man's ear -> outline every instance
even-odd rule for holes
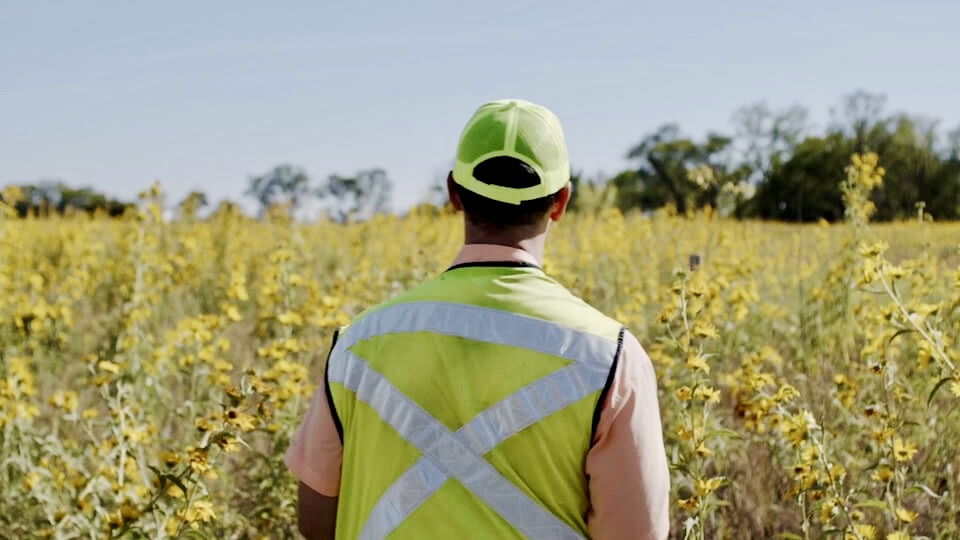
[[[453,178],[452,171],[448,173],[447,181],[447,185],[448,197],[451,204],[457,211],[463,211],[463,206],[456,188],[456,184]]]
[[[557,192],[557,198],[550,212],[549,217],[551,221],[559,221],[565,214],[572,195],[573,184],[569,183]]]

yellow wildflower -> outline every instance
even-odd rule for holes
[[[175,452],[171,451],[165,451],[160,454],[160,458],[163,463],[168,467],[173,467],[181,462],[181,458],[179,454]]]
[[[239,446],[238,442],[236,438],[228,435],[225,435],[217,439],[217,443],[221,448],[224,452],[229,453],[235,452],[239,450]]]
[[[706,338],[715,338],[719,336],[719,332],[716,326],[702,321],[696,321],[693,326],[692,331],[695,336]]]
[[[698,497],[691,497],[684,499],[679,499],[677,504],[681,508],[691,513],[695,512],[699,506],[700,502]]]
[[[98,366],[100,370],[108,372],[112,374],[116,374],[119,372],[120,366],[116,363],[109,361],[106,360],[98,362]]]
[[[224,308],[224,313],[228,319],[234,322],[238,322],[244,320],[239,310],[235,305],[231,304],[227,304]]]
[[[189,463],[194,472],[199,473],[207,471],[210,467],[210,466],[207,460],[207,454],[205,450],[193,448],[188,448]]]
[[[902,522],[907,523],[911,523],[918,517],[917,513],[902,507],[898,507],[896,510],[896,515],[898,519]]]
[[[780,387],[775,395],[774,394],[773,400],[778,403],[782,403],[790,400],[795,398],[799,396],[799,392],[792,386],[788,384],[784,384],[780,386]]]
[[[813,420],[812,416],[807,410],[784,419],[781,425],[781,429],[787,438],[794,446],[798,446],[807,439],[808,432]]]
[[[181,499],[185,497],[184,491],[177,485],[173,483],[171,483],[167,486],[166,491],[167,495],[175,499]]]
[[[32,490],[34,486],[38,483],[41,478],[40,474],[34,471],[30,471],[24,478],[22,482],[24,489],[28,490]]]
[[[853,526],[858,535],[865,540],[873,540],[877,534],[877,530],[875,526],[867,524],[857,524]]]
[[[718,477],[714,477],[709,479],[699,479],[695,480],[695,486],[698,493],[701,497],[705,497],[720,487],[724,478]]]
[[[814,444],[805,444],[801,452],[801,457],[804,461],[809,463],[816,462],[820,457],[820,452],[818,446]]]
[[[914,457],[918,450],[916,446],[913,442],[904,442],[900,437],[896,437],[894,441],[894,453],[896,460],[901,462],[908,461]]]
[[[71,390],[66,391],[58,391],[51,396],[49,400],[50,405],[61,409],[68,413],[74,411],[78,405],[78,396],[76,392]]]
[[[720,394],[719,390],[713,388],[708,386],[701,386],[697,388],[695,393],[695,397],[708,403],[719,403],[720,399]]]
[[[834,517],[837,513],[837,502],[834,500],[828,500],[821,506],[820,513],[820,519],[822,523],[826,524],[830,522]]]
[[[180,527],[181,521],[171,516],[171,517],[167,519],[164,529],[167,535],[171,537],[176,536],[178,532]]]
[[[710,372],[710,367],[706,362],[702,355],[696,353],[689,355],[686,361],[686,366],[691,369],[695,371],[699,370],[707,374],[711,373]]]
[[[290,311],[278,314],[277,319],[281,324],[291,326],[301,326],[303,322],[302,316],[298,313]]]
[[[252,431],[256,426],[256,418],[249,414],[233,409],[228,409],[224,415],[226,420],[231,424],[247,432]]]
[[[194,501],[184,514],[183,519],[195,529],[198,522],[207,522],[213,520],[216,516],[211,502],[207,500],[197,500],[199,501]]]
[[[195,428],[202,433],[209,431],[214,428],[211,422],[204,418],[197,418],[195,421]]]

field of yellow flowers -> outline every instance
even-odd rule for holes
[[[0,221],[0,538],[295,538],[296,484],[281,460],[319,376],[333,330],[362,309],[446,268],[463,240],[458,215],[424,212],[348,225],[256,221],[226,213],[207,220],[161,220],[156,188],[144,195],[140,211],[122,220],[75,218]],[[658,372],[668,454],[673,470],[673,536],[677,538],[960,538],[960,345],[960,225],[935,223],[920,209],[915,220],[872,226],[867,193],[883,180],[876,156],[854,157],[843,183],[848,214],[846,224],[785,225],[727,220],[709,212],[679,217],[667,210],[643,217],[607,209],[570,215],[551,232],[545,270],[584,298],[629,325],[650,353]]]

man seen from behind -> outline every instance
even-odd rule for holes
[[[669,480],[654,369],[640,343],[625,327],[576,297],[544,271],[542,261],[548,228],[563,217],[571,196],[570,169],[564,135],[557,117],[546,108],[522,99],[490,101],[477,110],[461,133],[455,166],[447,181],[451,204],[464,214],[465,243],[451,266],[436,277],[362,313],[335,336],[324,377],[286,455],[286,463],[300,481],[299,526],[306,538],[423,539],[665,539],[669,528]]]

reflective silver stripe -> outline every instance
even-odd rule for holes
[[[596,363],[609,366],[617,346],[615,341],[593,334],[576,330],[557,323],[529,316],[486,307],[444,302],[408,302],[385,307],[365,316],[354,326],[348,327],[341,339],[343,348],[349,348],[360,341],[385,334],[423,331],[512,346],[523,348],[581,362]]]
[[[444,302],[416,302],[389,306],[364,317],[342,335],[331,357],[330,380],[342,383],[377,410],[381,417],[425,454],[412,467],[402,474],[377,502],[364,527],[361,538],[382,539],[397,527],[451,477],[457,478],[516,528],[532,538],[581,539],[579,534],[526,495],[483,459],[484,454],[523,429],[603,388],[617,347],[614,341],[537,318],[489,308]],[[524,348],[568,359],[575,363],[533,382],[477,415],[454,434],[400,392],[363,360],[349,352],[350,347],[363,340],[386,334],[423,331]],[[417,441],[425,433],[445,440],[442,446],[449,451],[447,462],[441,461]],[[369,378],[377,383],[363,382]]]
[[[457,432],[476,454],[484,455],[511,436],[521,431],[529,426],[603,388],[608,374],[607,369],[583,363],[577,363],[550,374],[528,385],[503,399],[474,417]]]
[[[429,487],[443,485],[433,469],[455,478],[521,532],[531,538],[581,539],[579,534],[539,504],[531,499],[515,485],[503,476],[487,461],[473,452],[469,446],[390,383],[383,375],[372,369],[366,361],[347,351],[341,351],[338,362],[330,372],[331,381],[340,383],[355,393],[357,398],[370,406],[405,439],[419,449],[431,463],[431,467],[420,470],[423,488],[418,497],[412,492],[404,493],[403,500],[407,503],[388,507],[384,514],[375,516],[377,522],[383,521],[384,530],[363,531],[362,538],[381,538],[400,523],[420,503],[412,504],[417,499],[425,500],[430,494]]]
[[[607,375],[606,371],[584,363],[578,363],[553,373],[508,396],[475,417],[454,434],[476,454],[481,456],[515,434],[536,422],[604,387]],[[386,536],[443,485],[449,477],[441,472],[439,477],[434,476],[435,467],[426,458],[421,458],[396,480],[375,505],[363,530],[362,538],[379,539]],[[581,538],[576,533],[568,538]]]
[[[411,514],[446,482],[449,476],[430,462],[427,458],[421,457],[414,465],[403,473],[379,499],[364,525],[360,538],[364,540],[379,540],[384,538],[395,529]]]

